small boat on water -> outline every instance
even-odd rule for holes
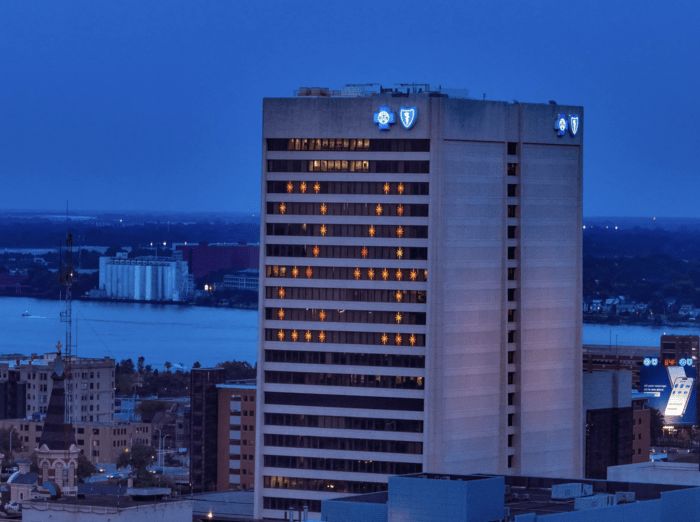
[[[31,315],[28,311],[24,311],[26,312],[21,315],[25,317],[30,317]]]

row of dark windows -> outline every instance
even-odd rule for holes
[[[266,231],[268,236],[300,236],[345,237],[384,238],[407,238],[428,239],[428,226],[376,225],[330,224],[268,223]]]
[[[307,351],[281,350],[265,350],[265,362],[271,362],[305,364],[323,364],[365,366],[425,368],[425,356],[390,354],[345,353]]]
[[[364,473],[390,474],[392,475],[418,473],[422,472],[422,464],[415,463],[392,462],[369,460],[356,460],[327,458],[274,455],[264,455],[264,466],[268,467],[296,469]]]
[[[429,183],[409,182],[373,182],[351,181],[322,181],[318,182],[296,181],[267,181],[267,193],[315,194],[344,194],[367,195],[411,195],[416,196],[429,195]]]
[[[335,267],[306,267],[275,265],[266,265],[266,277],[285,278],[325,279],[348,280],[372,280],[422,282],[427,282],[427,269],[420,269],[408,268],[404,269]]]
[[[371,173],[394,173],[417,174],[428,174],[430,170],[430,161],[424,161],[348,160],[267,160],[268,172],[348,172]]]
[[[325,429],[340,429],[419,433],[423,433],[423,421],[419,420],[370,418],[295,414],[273,413],[265,413],[265,425],[320,428]]]
[[[399,324],[426,325],[426,312],[400,312],[380,311],[324,309],[302,308],[267,308],[265,310],[265,318],[269,320],[292,321],[315,321],[333,323],[354,323],[377,324]]]
[[[375,397],[322,394],[275,392],[265,392],[265,404],[316,407],[359,409],[406,411],[422,412],[424,408],[424,400],[400,397]]]
[[[424,451],[422,442],[384,440],[374,440],[333,437],[323,437],[292,435],[264,434],[264,446],[302,448],[328,450],[357,451],[385,453],[415,454],[420,455]]]
[[[371,246],[324,245],[266,244],[266,255],[274,257],[303,257],[345,259],[372,259],[395,260],[427,260],[427,247],[393,247]]]
[[[274,384],[284,384],[318,386],[368,387],[369,388],[393,389],[424,390],[424,378],[412,376],[396,376],[378,375],[344,374],[276,371],[265,371],[265,383]]]
[[[415,303],[422,304],[426,303],[426,291],[406,290],[354,289],[324,288],[298,287],[269,287],[265,287],[265,298],[270,299],[340,301],[375,302],[408,303]]]
[[[430,140],[426,139],[359,139],[337,138],[321,138],[299,139],[272,138],[267,140],[267,151],[366,151],[389,152],[430,152]]]
[[[265,340],[267,341],[345,344],[380,345],[425,347],[425,334],[415,334],[383,332],[356,332],[313,330],[265,329]]]
[[[361,482],[341,480],[301,478],[277,476],[264,476],[264,487],[274,489],[283,489],[324,492],[361,494],[385,491],[388,489],[388,483]]]
[[[428,204],[420,204],[366,203],[343,203],[281,202],[267,202],[267,215],[323,215],[334,216],[338,215],[351,216],[418,217],[428,217]]]
[[[265,496],[263,499],[263,505],[264,509],[281,510],[285,510],[292,509],[296,512],[303,510],[306,506],[310,512],[321,512],[321,501],[319,500],[270,497]]]

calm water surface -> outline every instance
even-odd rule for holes
[[[166,361],[183,364],[189,368],[197,360],[204,366],[213,366],[218,362],[235,359],[255,363],[257,359],[257,311],[189,306],[87,301],[78,301],[73,304],[73,317],[77,318],[78,355],[88,357],[113,357],[118,360],[129,358],[134,360],[143,355],[153,368],[162,369]],[[60,322],[59,314],[64,308],[64,302],[21,298],[0,297],[0,354],[17,353],[27,354],[53,351],[58,340],[65,345],[65,324]],[[651,346],[658,348],[661,334],[700,334],[699,328],[669,327],[612,326],[583,324],[583,344]],[[21,316],[27,310],[32,317]]]
[[[189,306],[87,301],[73,301],[74,335],[75,340],[75,318],[77,318],[78,356],[99,358],[109,356],[119,360],[129,358],[135,361],[142,355],[153,368],[162,369],[166,361],[183,364],[189,368],[196,360],[206,367],[227,360],[243,360],[254,364],[257,359],[257,311]],[[64,302],[26,298],[0,297],[0,354],[17,353],[27,354],[53,351],[58,340],[65,345],[65,323],[60,322],[59,313],[66,308]],[[21,316],[27,310],[32,317]]]

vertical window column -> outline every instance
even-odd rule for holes
[[[520,333],[520,263],[520,222],[521,196],[519,155],[520,142],[507,142],[506,196],[505,215],[506,225],[505,252],[506,256],[505,293],[505,315],[504,320],[506,331],[506,411],[507,415],[506,440],[506,468],[515,472],[518,458],[516,450],[519,445],[519,398],[520,392],[519,379],[520,355],[519,351]]]

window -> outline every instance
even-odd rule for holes
[[[640,419],[642,418],[638,419],[638,424],[641,425],[642,423],[642,419]]]
[[[516,259],[516,247],[508,247],[507,256],[508,254],[508,259],[512,260]]]
[[[514,226],[508,226],[508,239],[515,239],[516,237],[516,227]]]
[[[509,434],[508,437],[508,447],[513,447],[514,437],[514,435],[513,434]]]
[[[510,385],[514,384],[514,372],[508,372],[508,384]]]
[[[513,466],[513,455],[509,455],[508,458],[508,468],[512,468]]]
[[[508,142],[507,145],[507,154],[510,155],[517,155],[517,142]]]
[[[514,405],[514,393],[512,392],[508,394],[508,405]],[[511,437],[510,435],[509,438]],[[509,445],[510,447],[510,444]]]
[[[508,217],[509,218],[516,218],[517,216],[517,205],[508,205],[507,209]]]
[[[508,289],[508,301],[511,302],[515,301],[515,289]]]
[[[508,184],[507,189],[507,193],[508,197],[516,197],[516,191],[517,185],[513,184]]]
[[[508,343],[514,343],[515,330],[509,330],[508,333]]]
[[[516,176],[517,174],[517,164],[515,163],[508,163],[507,166],[507,174],[510,176]]]
[[[642,433],[638,434],[638,440],[641,440],[642,438],[642,434],[640,434]]]
[[[514,424],[514,415],[515,414],[511,413],[509,414],[508,415],[508,426],[513,426]]]
[[[508,309],[508,322],[515,322],[515,311],[514,309],[510,309],[509,311]]]
[[[641,454],[641,448],[638,449],[638,454]]]
[[[513,351],[509,351],[508,354],[508,364],[514,364],[514,358],[515,352]]]
[[[510,268],[508,268],[508,280],[515,280],[516,272],[516,268],[512,267]]]

